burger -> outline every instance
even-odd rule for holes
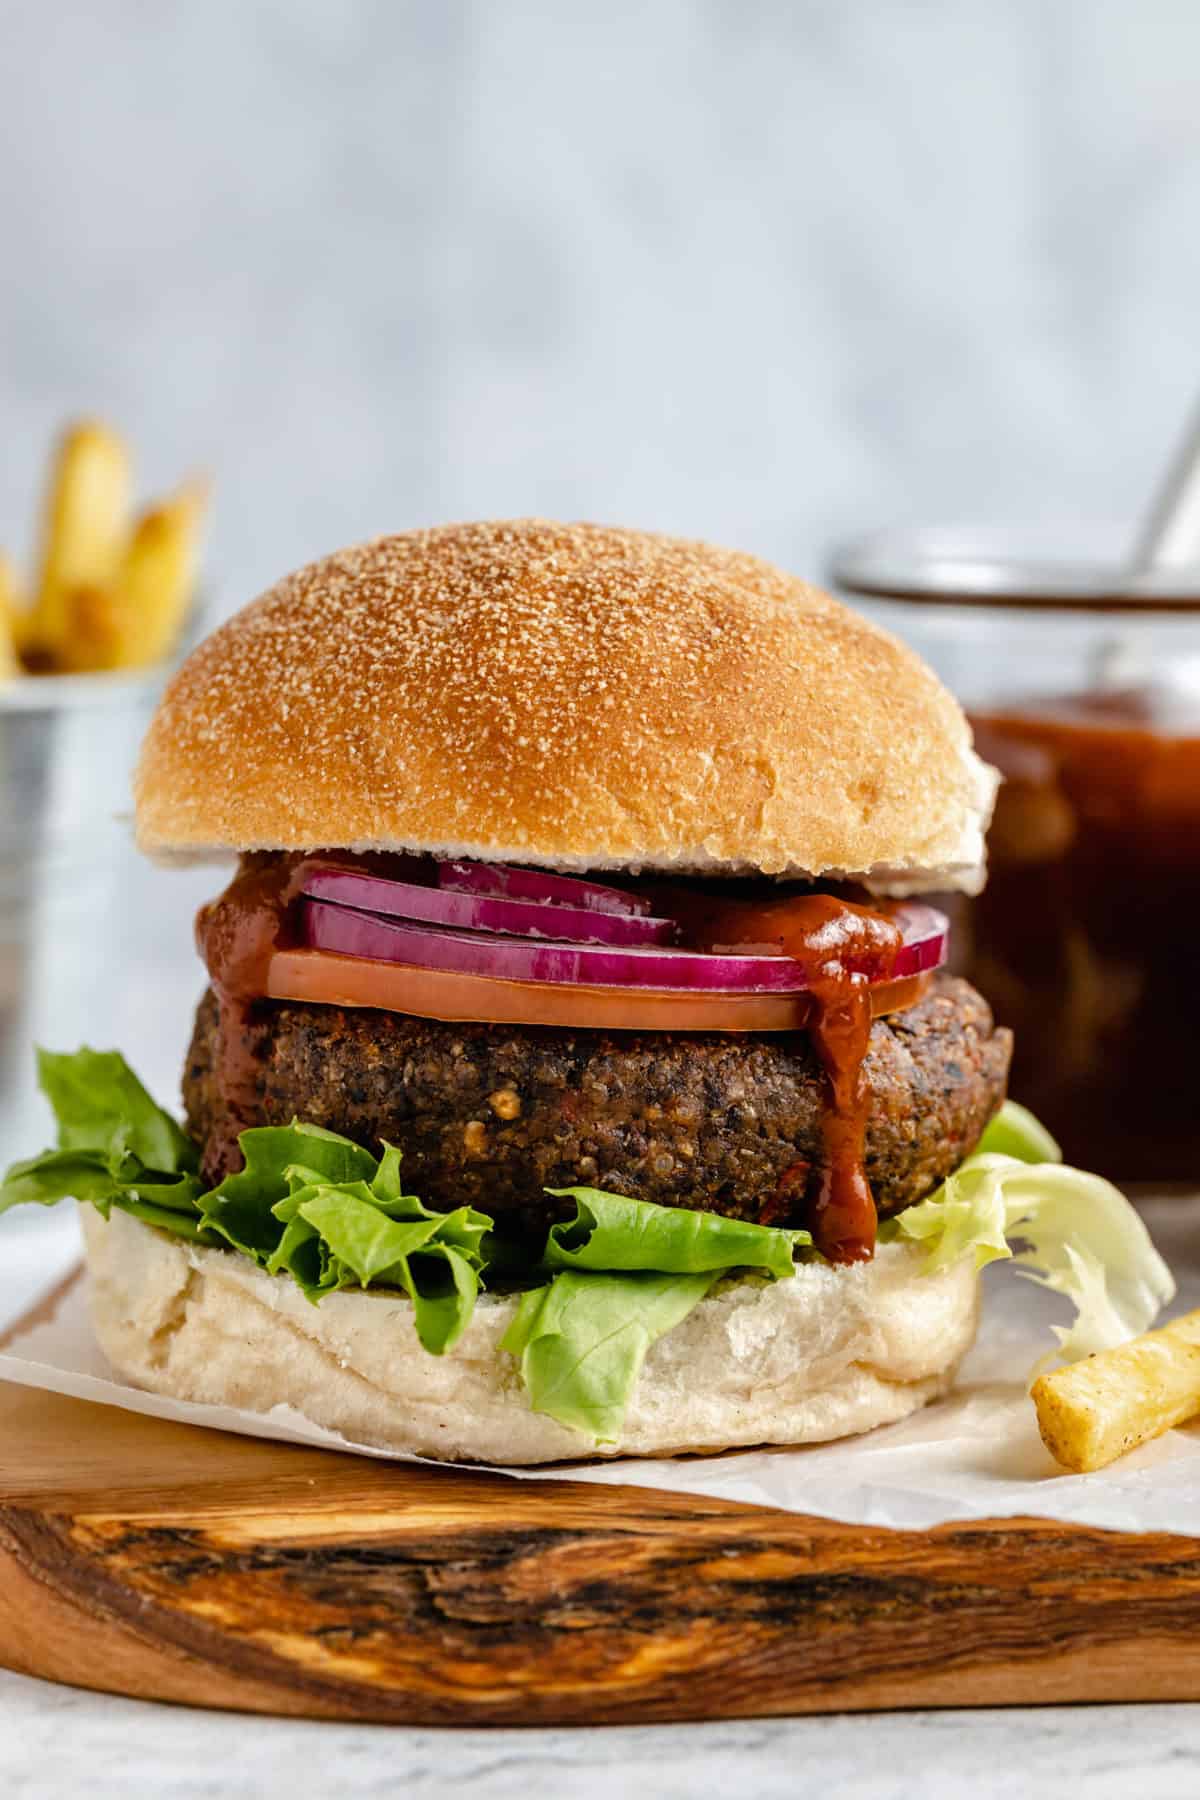
[[[922,895],[978,889],[994,785],[956,702],[912,651],[835,600],[754,557],[633,531],[519,520],[386,536],[293,573],[202,642],[166,688],[134,778],[138,843],[159,862],[235,861],[232,879],[196,921],[207,977],[183,1074],[183,1125],[159,1108],[117,1052],[41,1053],[41,1080],[58,1119],[59,1146],[8,1171],[0,1203],[80,1201],[96,1333],[115,1370],[143,1389],[263,1413],[284,1404],[362,1447],[440,1458],[515,1464],[822,1441],[897,1421],[945,1392],[976,1331],[981,1265],[1013,1254],[1078,1307],[1062,1349],[1072,1355],[1146,1328],[1171,1284],[1142,1226],[1117,1189],[1059,1163],[1052,1139],[1005,1095],[1011,1040],[970,985],[946,972],[948,922]]]

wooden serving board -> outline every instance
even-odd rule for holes
[[[899,1707],[1200,1698],[1200,1538],[1109,1533],[1020,1519],[906,1532],[847,1526],[776,1511],[633,1488],[543,1483],[382,1462],[211,1432],[0,1383],[0,1663],[73,1685],[168,1701],[312,1717],[461,1725],[625,1722]]]

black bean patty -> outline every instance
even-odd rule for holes
[[[632,1034],[443,1023],[382,1011],[263,1000],[253,1007],[247,1034],[259,1068],[256,1123],[314,1122],[377,1149],[381,1138],[401,1146],[408,1187],[434,1207],[472,1204],[530,1230],[563,1209],[542,1190],[584,1183],[639,1198],[771,1223],[803,1223],[819,1177],[823,1077],[804,1035]],[[863,1073],[871,1095],[866,1165],[878,1208],[886,1216],[923,1197],[968,1154],[1003,1097],[1012,1041],[966,981],[941,974],[919,1005],[875,1022]],[[209,1176],[227,1172],[229,1138],[213,1073],[218,1007],[211,989],[201,1001],[183,1083],[188,1130],[204,1151]]]

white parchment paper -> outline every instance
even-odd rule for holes
[[[770,1449],[704,1457],[636,1459],[496,1471],[515,1478],[636,1485],[765,1505],[851,1523],[922,1529],[943,1522],[1025,1514],[1129,1531],[1200,1532],[1200,1425],[1173,1432],[1098,1473],[1076,1477],[1060,1472],[1041,1445],[1025,1384],[1032,1365],[1053,1346],[1048,1324],[1066,1317],[1063,1303],[1001,1264],[986,1270],[983,1327],[952,1395],[908,1420],[841,1443],[791,1450]],[[141,1392],[113,1373],[94,1340],[88,1323],[85,1282],[77,1281],[50,1318],[12,1340],[0,1357],[0,1379],[195,1425],[376,1456],[386,1455],[342,1438],[284,1407],[264,1415],[237,1409],[184,1403]],[[1148,1202],[1143,1214],[1180,1286],[1172,1314],[1200,1306],[1200,1201],[1200,1197]]]

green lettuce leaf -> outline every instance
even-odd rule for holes
[[[550,1228],[541,1263],[553,1274],[549,1283],[524,1294],[501,1345],[518,1358],[531,1406],[605,1443],[619,1440],[622,1421],[649,1347],[690,1312],[718,1279],[736,1269],[753,1269],[783,1280],[794,1275],[796,1249],[812,1245],[808,1232],[781,1230],[685,1209],[660,1206],[578,1186],[548,1192],[575,1200],[575,1217]]]
[[[413,1305],[415,1327],[424,1349],[438,1355],[453,1347],[469,1322],[479,1289],[484,1260],[481,1244],[492,1227],[491,1218],[466,1207],[438,1214],[402,1191],[399,1150],[387,1145],[382,1159],[335,1133],[297,1121],[288,1126],[256,1128],[240,1134],[245,1167],[200,1199],[205,1225],[272,1274],[288,1273],[314,1303],[327,1292],[351,1286],[395,1288],[407,1294]]]
[[[0,1184],[0,1214],[21,1203],[52,1205],[67,1197],[94,1204],[106,1216],[113,1205],[137,1215],[184,1235],[197,1235],[197,1200],[200,1189],[195,1148],[167,1113],[158,1107],[118,1053],[82,1049],[72,1055],[41,1051],[38,1058],[39,1080],[55,1112],[59,1147],[11,1165]]]
[[[615,1275],[564,1269],[548,1285],[524,1294],[500,1345],[517,1358],[532,1408],[576,1429],[598,1443],[618,1442],[626,1410],[650,1344],[683,1320],[719,1277],[715,1272],[668,1275],[633,1271]]]
[[[975,1153],[996,1153],[1011,1156],[1028,1163],[1061,1163],[1062,1155],[1059,1145],[1033,1113],[1017,1102],[1006,1099],[988,1124],[977,1145]]]
[[[212,1245],[214,1241],[206,1232],[197,1216],[137,1198],[137,1190],[126,1193],[114,1202],[118,1209],[147,1224],[198,1243]]]
[[[687,1274],[741,1267],[765,1270],[780,1279],[793,1275],[795,1248],[811,1246],[812,1238],[807,1231],[777,1229],[704,1212],[637,1201],[586,1187],[546,1190],[554,1196],[572,1198],[576,1204],[575,1218],[551,1226],[543,1258],[546,1268],[612,1271],[646,1271]]]
[[[971,1254],[978,1268],[995,1259],[1013,1259],[1024,1275],[1070,1300],[1077,1314],[1069,1327],[1053,1326],[1062,1358],[1072,1360],[1125,1341],[1148,1329],[1176,1286],[1139,1215],[1120,1191],[1101,1177],[1051,1161],[1033,1162],[990,1150],[986,1134],[982,1149],[964,1161],[931,1197],[900,1214],[880,1234],[923,1244],[930,1271],[945,1268]],[[1014,1121],[1005,1106],[992,1141],[1019,1142],[1024,1123],[1019,1111]],[[1037,1127],[1024,1141],[1036,1143],[1041,1127]]]
[[[67,1197],[93,1204],[106,1216],[113,1207],[189,1241],[227,1246],[270,1272],[289,1275],[314,1303],[325,1293],[351,1285],[391,1287],[409,1295],[421,1344],[437,1354],[453,1346],[469,1321],[478,1291],[492,1219],[468,1207],[436,1214],[402,1189],[399,1150],[387,1146],[381,1159],[336,1133],[302,1122],[247,1131],[240,1138],[245,1167],[205,1193],[196,1172],[197,1152],[175,1122],[154,1102],[118,1053],[81,1050],[72,1056],[41,1052],[38,1077],[56,1115],[60,1148],[12,1166],[0,1187],[0,1209],[31,1202],[49,1205]]]
[[[195,1170],[198,1160],[196,1149],[171,1116],[157,1105],[117,1051],[98,1052],[85,1047],[72,1054],[38,1051],[39,1082],[51,1104],[58,1124],[59,1150],[95,1151],[113,1163],[129,1154],[145,1169],[171,1172]]]
[[[292,1169],[297,1170],[298,1185],[323,1182],[335,1185],[370,1180],[378,1168],[377,1158],[353,1142],[316,1126],[295,1122],[287,1126],[254,1128],[239,1134],[245,1167],[202,1196],[199,1203],[205,1225],[232,1246],[266,1265],[279,1247],[285,1225],[273,1209],[293,1192]]]
[[[126,1185],[111,1174],[104,1159],[95,1153],[58,1149],[14,1164],[7,1171],[0,1189],[0,1213],[18,1204],[35,1203],[48,1206],[67,1198],[94,1203],[103,1210],[123,1191]]]
[[[413,1302],[415,1327],[424,1349],[440,1355],[456,1343],[470,1319],[479,1289],[482,1258],[479,1246],[492,1221],[466,1207],[447,1214],[428,1213],[399,1223],[364,1193],[326,1186],[308,1191],[297,1209],[297,1219],[315,1228],[327,1255],[325,1283],[330,1287],[382,1285],[402,1289]]]

